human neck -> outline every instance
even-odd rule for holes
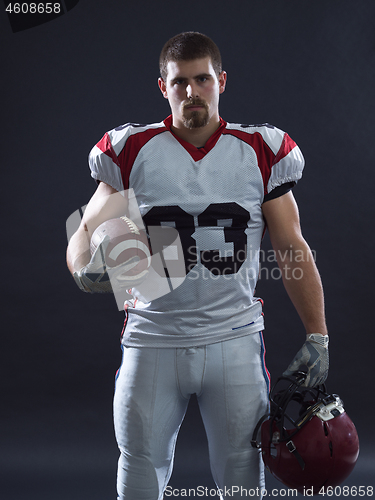
[[[192,129],[187,128],[182,123],[181,125],[177,124],[177,126],[173,123],[171,127],[172,131],[180,138],[193,145],[198,148],[204,147],[207,141],[212,135],[220,126],[220,119],[211,121],[205,126]]]

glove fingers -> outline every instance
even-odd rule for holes
[[[94,252],[91,258],[90,262],[87,266],[88,272],[94,272],[105,269],[106,266],[105,259],[106,250],[110,241],[109,235],[105,235],[104,237]]]
[[[306,341],[284,373],[282,374],[285,376],[289,376],[298,371],[306,371],[302,368],[307,368],[306,377],[302,385],[306,387],[314,387],[323,384],[327,378],[328,374],[329,364],[328,341],[329,341],[328,336],[324,336],[320,334],[309,334]]]
[[[290,376],[293,372],[297,371],[303,366],[307,366],[309,359],[309,353],[307,349],[306,349],[304,345],[298,352],[286,370],[283,375],[288,376]]]
[[[300,370],[300,367],[305,366],[306,366],[305,364],[300,361],[302,360],[294,360],[288,367],[286,371],[284,371],[283,375],[285,376],[289,376],[293,374],[295,372]]]
[[[289,376],[298,371],[306,371],[307,368],[306,379],[302,385],[305,387],[314,387],[324,383],[328,374],[328,352],[325,347],[323,347],[318,344],[313,344],[310,342],[306,342],[297,354],[287,369],[283,374],[285,376]]]

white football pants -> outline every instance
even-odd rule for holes
[[[119,459],[117,484],[118,500],[160,500],[171,476],[176,439],[187,408],[190,395],[196,393],[208,440],[211,471],[218,490],[227,490],[264,488],[264,470],[259,451],[251,447],[250,441],[257,421],[267,411],[269,382],[263,360],[263,338],[261,334],[251,334],[240,338],[194,348],[124,348],[122,364],[117,376],[114,400],[114,420],[116,437],[121,454]],[[244,497],[238,493],[228,495],[231,499]]]

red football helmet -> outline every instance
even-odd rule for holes
[[[326,394],[324,385],[313,388],[301,387],[305,375],[299,371],[296,376],[279,378],[270,394],[270,411],[258,423],[253,433],[252,445],[261,449],[263,460],[267,469],[279,480],[288,487],[296,489],[301,493],[313,489],[313,494],[317,494],[322,487],[335,486],[340,484],[349,476],[355,465],[359,452],[359,442],[356,428],[344,409],[340,396]],[[256,441],[259,428],[261,429],[261,445]]]

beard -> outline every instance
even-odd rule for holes
[[[193,129],[203,127],[207,125],[209,121],[209,117],[208,108],[207,104],[203,101],[197,100],[192,100],[184,106],[183,111],[183,120],[184,126],[189,129]],[[193,105],[203,106],[202,110],[196,111],[190,111],[188,107]]]

